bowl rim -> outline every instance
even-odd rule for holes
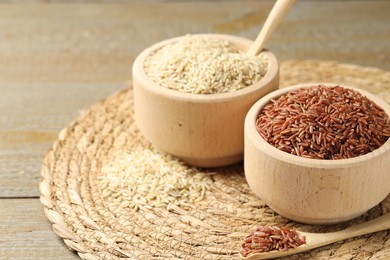
[[[367,91],[359,88],[344,84],[316,82],[310,82],[308,83],[303,83],[281,88],[266,95],[260,99],[251,107],[246,116],[245,121],[245,139],[249,139],[252,144],[258,149],[270,156],[288,163],[301,166],[306,166],[314,168],[324,168],[328,169],[337,168],[344,168],[365,163],[367,161],[386,153],[390,151],[390,138],[380,147],[369,153],[359,156],[351,158],[333,160],[329,160],[306,158],[295,155],[282,151],[268,143],[268,142],[261,137],[256,128],[256,123],[257,117],[262,108],[272,99],[274,99],[292,90],[302,88],[306,88],[318,85],[323,85],[327,87],[335,86],[339,86],[357,91],[368,98],[382,108],[390,118],[390,105],[382,99]]]
[[[267,58],[268,62],[267,73],[259,81],[252,85],[232,92],[209,94],[199,94],[183,92],[165,87],[161,86],[150,79],[146,74],[143,68],[144,61],[151,53],[167,45],[187,36],[186,35],[170,38],[156,43],[143,50],[136,58],[133,64],[133,78],[137,78],[142,84],[146,88],[151,92],[178,100],[190,100],[196,102],[207,102],[212,101],[216,102],[229,100],[233,98],[237,98],[248,95],[268,85],[279,73],[279,65],[276,56],[270,51],[266,49],[262,52]],[[240,49],[245,49],[244,46],[249,48],[254,41],[238,36],[223,34],[203,33],[201,34],[190,34],[193,36],[208,37],[227,40],[232,43]]]

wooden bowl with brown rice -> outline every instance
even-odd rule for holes
[[[269,51],[264,51],[255,59],[251,57],[246,57],[245,52],[253,42],[237,36],[214,34],[198,34],[173,38],[158,43],[142,51],[133,63],[133,76],[135,119],[137,126],[146,139],[159,149],[180,158],[190,165],[205,167],[216,167],[237,163],[243,159],[244,145],[244,122],[245,116],[251,106],[260,98],[266,94],[278,88],[279,72],[277,58]]]
[[[244,167],[246,179],[253,192],[275,211],[285,217],[299,222],[313,224],[327,224],[345,221],[357,217],[381,202],[390,193],[390,119],[390,105],[379,98],[361,89],[334,84],[309,83],[283,88],[266,95],[253,105],[245,118],[245,150]]]

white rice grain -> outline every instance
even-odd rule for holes
[[[134,208],[140,205],[146,205],[156,207],[165,207],[170,203],[178,205],[202,200],[209,189],[212,181],[209,173],[201,172],[194,168],[189,167],[177,159],[169,155],[160,153],[156,151],[148,149],[141,149],[130,152],[118,154],[113,161],[103,166],[99,177],[100,185],[103,188],[101,192],[103,197],[109,200],[114,200],[120,205],[127,205]]]
[[[258,81],[266,74],[267,68],[267,60],[265,56],[261,54],[254,57],[250,57],[240,52],[227,41],[219,39],[214,39],[197,36],[188,35],[177,41],[163,47],[146,58],[144,65],[145,72],[150,79],[156,83],[164,87],[184,92],[198,94],[209,94],[230,92],[239,90],[251,85]]]

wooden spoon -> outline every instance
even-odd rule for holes
[[[254,43],[247,52],[247,55],[252,56],[256,56],[263,48],[263,47],[268,40],[270,36],[276,29],[293,4],[294,4],[295,0],[277,0],[268,17],[265,23],[257,37]]]
[[[261,259],[269,259],[281,257],[306,251],[350,238],[380,231],[390,229],[390,213],[389,213],[370,221],[347,228],[336,232],[324,233],[318,233],[296,232],[301,236],[306,236],[306,244],[300,246],[296,248],[291,249],[284,251],[272,251],[261,253],[252,254],[247,257],[240,257],[243,259],[248,259],[252,260]]]

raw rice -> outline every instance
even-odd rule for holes
[[[167,45],[158,50],[147,57],[144,64],[144,68],[147,75],[154,82],[164,87],[188,93],[201,94],[208,94],[232,92],[249,86],[260,80],[265,74],[267,70],[267,62],[266,57],[262,54],[254,57],[250,57],[241,53],[227,41],[215,38],[207,38],[199,36],[188,35],[175,42]]]
[[[383,145],[390,136],[390,119],[383,109],[367,98],[356,91],[338,86],[330,87],[320,85],[307,88],[302,88],[291,91],[266,105],[260,112],[256,124],[258,132],[268,143],[285,152],[308,158],[323,159],[342,159],[355,157],[369,153]]]
[[[102,196],[109,200],[114,200],[117,204],[135,208],[139,206],[165,207],[171,203],[177,205],[196,202],[202,200],[209,189],[212,181],[209,173],[200,172],[195,168],[190,168],[180,161],[170,155],[160,153],[154,150],[146,149],[139,149],[131,152],[118,154],[113,161],[103,166],[101,171],[102,175],[99,178]]]
[[[252,254],[260,253],[277,250],[278,251],[283,251],[300,246],[306,243],[306,239],[304,236],[300,237],[295,229],[290,229],[286,227],[282,227],[280,228],[272,226],[261,226],[256,228],[256,230],[249,235],[245,237],[241,247],[240,253],[244,258]]]

